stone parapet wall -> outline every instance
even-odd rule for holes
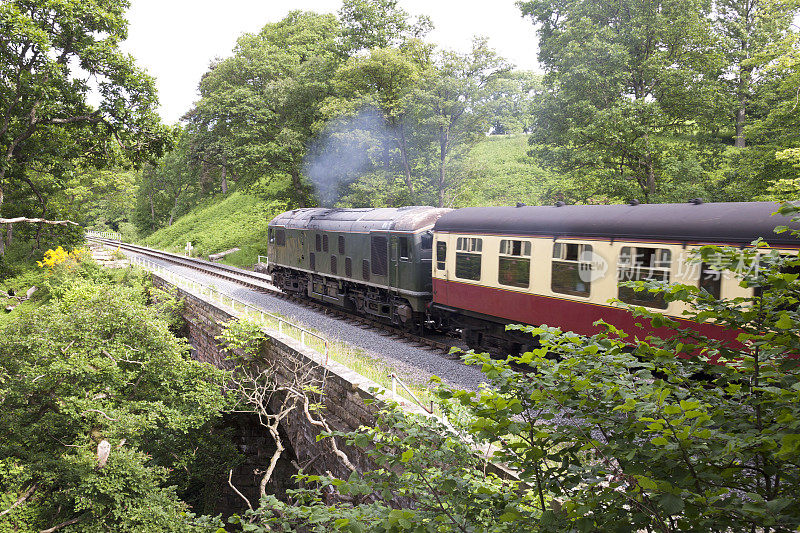
[[[333,430],[351,431],[363,426],[374,425],[377,411],[383,403],[384,397],[369,390],[381,388],[378,384],[332,360],[326,361],[323,355],[303,345],[297,340],[264,327],[268,340],[262,354],[263,364],[273,366],[279,379],[291,384],[293,369],[299,365],[324,385],[321,401],[324,405],[322,415]],[[230,369],[231,365],[216,339],[221,334],[224,324],[235,317],[234,310],[176,287],[154,274],[153,281],[155,286],[167,290],[183,301],[183,314],[185,321],[185,333],[193,348],[193,357],[197,360],[210,363],[220,368]],[[305,472],[319,474],[329,473],[346,478],[351,473],[326,440],[316,441],[321,428],[311,424],[299,408],[287,418],[283,427],[293,450],[295,461]],[[359,469],[369,467],[368,458],[355,449],[349,448],[340,442],[339,447]],[[423,414],[423,410],[414,405],[404,405],[406,411]],[[260,432],[267,429],[259,427]]]

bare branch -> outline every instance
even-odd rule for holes
[[[54,221],[44,219],[40,218],[35,218],[18,217],[14,218],[0,218],[0,224],[13,224],[19,222],[38,223],[42,223],[54,225],[69,225],[80,226],[80,224],[68,220]]]
[[[9,508],[4,511],[0,512],[0,517],[9,513],[14,509],[26,501],[29,496],[35,491],[37,487],[37,483],[33,483]]]
[[[249,500],[233,485],[232,480],[232,476],[233,470],[231,469],[229,473],[228,483],[231,488],[247,503],[248,508],[253,512],[253,508]]]
[[[61,523],[48,529],[42,530],[41,529],[40,533],[52,533],[64,527],[77,523],[81,517],[78,517],[71,519]]]
[[[118,421],[118,419],[109,417],[107,414],[100,410],[96,409],[88,409],[79,414],[81,414],[81,415],[85,414],[89,412],[96,412],[100,414],[110,421]]]

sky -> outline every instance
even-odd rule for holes
[[[156,78],[159,93],[161,117],[168,123],[176,123],[198,98],[197,88],[200,78],[214,58],[230,57],[237,38],[244,33],[256,33],[267,23],[280,21],[290,10],[305,10],[334,13],[341,7],[341,0],[224,0],[132,0],[128,14],[129,36],[122,48],[136,58],[137,64]],[[490,45],[502,56],[521,69],[537,70],[535,31],[530,19],[523,19],[513,0],[476,1],[472,0],[400,0],[399,5],[413,16],[423,14],[430,17],[435,27],[427,39],[445,48],[464,52],[469,50],[473,35],[488,36]]]

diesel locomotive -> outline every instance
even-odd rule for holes
[[[269,270],[276,286],[287,292],[297,293],[413,330],[428,328],[460,332],[468,346],[499,353],[516,353],[533,347],[532,337],[504,330],[507,324],[549,325],[587,335],[599,331],[593,323],[601,318],[632,334],[642,334],[630,313],[609,303],[612,298],[660,311],[679,320],[684,307],[648,292],[636,292],[620,283],[624,281],[652,279],[698,285],[721,299],[749,295],[736,279],[713,270],[712,265],[688,263],[689,253],[706,244],[745,246],[760,236],[776,249],[797,253],[800,241],[790,235],[773,233],[777,225],[797,226],[784,217],[772,214],[780,207],[773,202],[703,203],[698,200],[685,204],[629,204],[625,205],[480,207],[451,210],[425,207],[366,209],[298,209],[278,215],[269,224]],[[713,324],[696,324],[703,333],[716,337]]]

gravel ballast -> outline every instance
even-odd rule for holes
[[[446,385],[469,390],[478,390],[485,379],[479,369],[449,358],[440,352],[423,349],[381,334],[376,329],[365,329],[306,306],[259,292],[199,271],[146,256],[147,260],[188,279],[213,287],[221,293],[269,312],[281,315],[322,333],[331,341],[341,341],[361,350],[365,355],[378,360],[398,374],[405,382],[424,386],[433,375],[440,377]],[[144,257],[137,253],[125,251],[131,257]]]

